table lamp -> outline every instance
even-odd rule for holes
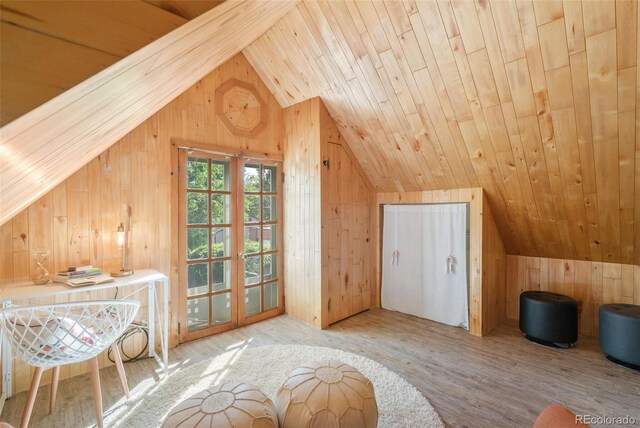
[[[112,277],[123,277],[132,275],[134,271],[128,268],[128,264],[129,248],[130,244],[129,240],[129,236],[131,220],[131,210],[130,206],[127,206],[127,219],[126,224],[121,222],[117,229],[117,243],[122,252],[121,267],[120,271],[110,273]]]

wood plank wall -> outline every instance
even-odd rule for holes
[[[322,327],[321,320],[327,318],[326,306],[322,305],[323,296],[328,295],[327,284],[321,284],[322,245],[321,222],[322,203],[321,194],[320,111],[318,102],[309,101],[292,106],[283,111],[283,132],[285,156],[283,166],[285,175],[284,188],[284,216],[285,220],[284,263],[285,310],[290,316],[317,327]]]
[[[171,275],[171,346],[177,345],[177,324],[179,317],[177,271],[176,260],[171,253],[177,241],[177,236],[172,235],[171,198],[171,139],[174,138],[219,146],[281,154],[282,109],[241,53],[208,75],[68,179],[11,220],[0,227],[0,280],[3,284],[28,280],[34,268],[29,252],[35,248],[44,247],[52,250],[52,255],[45,266],[52,272],[73,264],[91,263],[108,271],[118,269],[120,254],[116,242],[116,227],[125,219],[122,209],[124,203],[132,206],[132,260],[134,269],[153,268]],[[267,127],[255,140],[232,136],[216,117],[214,98],[216,89],[231,77],[251,83],[268,105],[269,118]],[[26,390],[30,381],[29,368],[18,362],[15,365],[14,392]],[[81,364],[62,369],[64,378],[87,371]],[[139,338],[129,351],[137,350],[142,344]],[[114,296],[89,296],[77,294],[78,299]],[[146,311],[141,311],[140,317],[146,317]]]
[[[491,208],[487,198],[483,197],[482,226],[482,283],[483,291],[482,295],[483,301],[482,308],[483,314],[482,330],[484,336],[499,324],[505,318],[506,302],[506,267],[507,259],[504,245]]]
[[[469,203],[470,209],[470,291],[469,295],[470,327],[471,334],[481,336],[490,332],[504,317],[504,310],[506,299],[504,280],[505,276],[506,256],[502,239],[482,188],[467,188],[437,191],[377,193],[377,198],[372,208],[374,218],[372,227],[375,245],[375,283],[371,306],[380,307],[381,280],[382,204],[417,204],[440,203]]]
[[[337,127],[319,98],[315,98],[284,109],[285,170],[285,213],[285,310],[291,316],[321,328],[326,328],[329,324],[369,308],[371,287],[371,251],[369,206],[372,196],[369,184],[355,159],[341,137]],[[325,160],[329,160],[329,166],[322,165]]]
[[[322,168],[322,186],[323,208],[322,214],[323,246],[322,271],[323,283],[327,282],[328,296],[327,307],[329,324],[333,323],[370,308],[371,298],[372,260],[373,254],[370,233],[370,205],[374,198],[370,184],[324,105],[318,98],[320,107],[321,142],[322,160],[329,160],[329,165]]]
[[[523,291],[538,290],[550,291],[570,296],[579,301],[580,307],[579,333],[586,336],[598,336],[598,309],[601,304],[616,303],[624,303],[640,305],[640,265],[567,260],[508,255],[507,260],[507,298],[506,317],[517,320],[519,316],[519,296]]]

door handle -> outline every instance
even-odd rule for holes
[[[243,260],[246,260],[248,256],[245,252],[239,252],[238,255],[239,258]]]

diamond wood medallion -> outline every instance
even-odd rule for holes
[[[266,127],[267,117],[268,114],[266,105],[258,94],[253,85],[236,79],[229,79],[216,90],[216,108],[217,116],[225,126],[230,133],[236,136],[254,138]]]

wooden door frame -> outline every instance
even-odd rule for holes
[[[382,249],[383,206],[391,204],[424,204],[469,203],[470,240],[470,263],[468,267],[470,277],[469,296],[469,333],[475,336],[482,336],[489,332],[484,314],[485,310],[485,303],[489,298],[485,278],[483,259],[484,247],[483,230],[489,218],[484,211],[489,208],[486,204],[486,195],[481,187],[472,188],[409,192],[394,192],[378,193],[372,207],[375,216],[372,228],[376,245],[374,251],[376,275],[375,291],[372,295],[372,307],[381,307]]]
[[[243,319],[243,323],[237,326],[250,324],[285,313],[284,280],[284,217],[283,202],[284,198],[283,167],[284,155],[280,153],[274,153],[255,151],[234,147],[191,141],[172,137],[171,145],[171,242],[175,244],[171,245],[170,300],[170,317],[171,333],[170,342],[171,346],[186,342],[184,336],[187,329],[187,325],[181,326],[183,319],[186,315],[186,293],[183,297],[182,286],[185,282],[181,275],[180,234],[180,186],[180,149],[191,149],[195,151],[239,158],[249,158],[265,161],[280,162],[278,175],[280,190],[280,195],[278,207],[280,213],[278,237],[280,244],[281,256],[278,261],[279,276],[278,280],[279,296],[279,306],[269,311],[260,313],[245,319],[240,317],[240,309],[237,310],[239,320]],[[213,334],[206,329],[207,333],[199,336],[203,337]],[[188,340],[194,340],[198,338],[193,336]],[[238,250],[236,250],[234,254],[237,259]],[[236,305],[238,301],[236,296]]]

